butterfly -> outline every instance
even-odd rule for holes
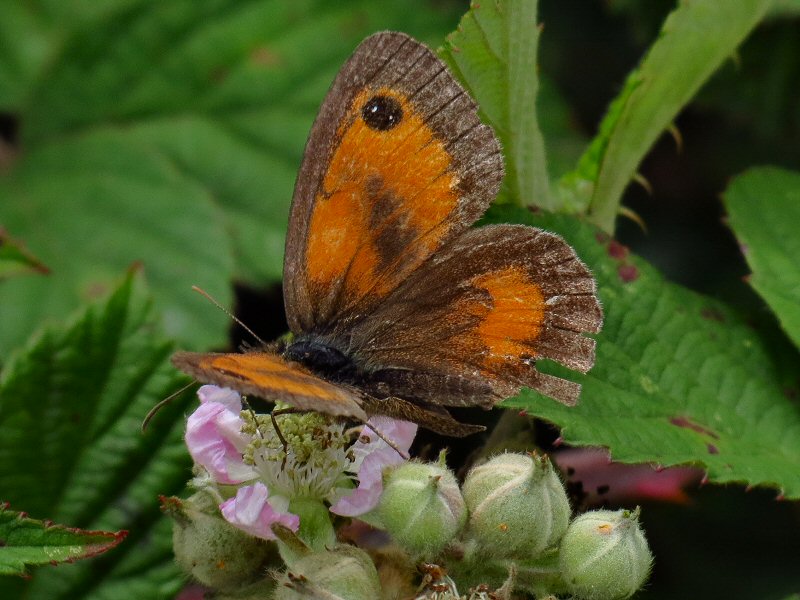
[[[284,298],[291,339],[238,353],[175,353],[172,363],[196,379],[294,407],[362,421],[375,413],[408,420],[445,435],[463,436],[484,428],[457,422],[446,408],[476,406],[488,409],[527,386],[568,405],[577,402],[581,385],[536,370],[536,360],[547,358],[584,373],[594,364],[595,341],[582,334],[599,332],[603,317],[592,275],[563,238],[523,224],[473,227],[497,194],[505,171],[500,145],[492,129],[480,121],[474,100],[430,49],[403,33],[381,32],[363,41],[335,78],[311,130],[292,199],[284,260]]]

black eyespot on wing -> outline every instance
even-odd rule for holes
[[[364,121],[370,128],[380,131],[386,131],[391,129],[398,125],[403,117],[403,110],[398,101],[390,96],[377,95],[370,98],[363,106],[361,110],[361,114]]]

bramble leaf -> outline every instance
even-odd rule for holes
[[[127,532],[84,531],[29,518],[23,513],[14,512],[6,506],[0,506],[0,539],[3,543],[0,547],[0,575],[25,575],[27,566],[72,562],[79,559],[94,557],[118,545],[126,537]]]
[[[800,498],[800,407],[796,399],[800,385],[794,366],[798,358],[793,347],[773,340],[770,332],[757,330],[726,305],[666,281],[653,267],[630,253],[625,247],[588,225],[569,217],[494,210],[491,219],[523,222],[561,233],[595,273],[605,313],[604,329],[597,337],[597,359],[594,367],[585,377],[546,361],[539,363],[543,371],[582,382],[583,388],[579,404],[571,408],[527,390],[504,405],[523,409],[558,425],[567,444],[608,446],[614,460],[631,463],[648,462],[664,466],[690,464],[704,467],[711,482],[734,482],[778,488],[786,498]]]
[[[739,240],[745,257],[752,271],[749,283],[764,299],[776,315],[784,329],[796,346],[800,347],[800,228],[800,174],[776,168],[756,168],[746,172],[733,180],[724,195],[725,204],[730,218],[730,224]]]
[[[25,273],[35,273],[46,274],[50,270],[39,259],[34,256],[27,250],[22,242],[13,238],[4,229],[0,228],[0,280]]]
[[[0,579],[0,598],[21,597],[23,590],[27,599],[105,598],[114,590],[127,597],[172,598],[183,582],[172,560],[170,526],[159,512],[158,495],[180,492],[189,476],[190,463],[183,441],[183,412],[191,398],[185,393],[157,415],[144,435],[141,431],[142,419],[155,404],[181,386],[184,380],[167,361],[173,347],[159,334],[158,319],[138,277],[131,275],[109,298],[82,311],[65,326],[43,329],[9,360],[0,374],[0,487],[4,500],[34,516],[86,530],[129,531],[128,539],[113,552],[77,564],[35,571],[32,580]]]

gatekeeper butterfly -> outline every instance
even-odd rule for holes
[[[523,225],[492,225],[470,228],[496,197],[504,172],[500,145],[491,128],[480,122],[475,102],[431,50],[404,34],[384,31],[365,39],[337,75],[310,132],[292,200],[284,261],[284,300],[292,339],[242,353],[176,353],[172,363],[198,380],[308,410],[365,421],[374,413],[412,421],[445,435],[462,436],[483,428],[455,421],[445,407],[479,406],[487,409],[526,386],[569,405],[576,403],[580,385],[536,370],[536,360],[549,358],[582,373],[593,366],[595,342],[582,334],[599,332],[603,318],[593,277],[568,244],[554,234]]]

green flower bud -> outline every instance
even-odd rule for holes
[[[626,510],[613,511],[601,510],[584,513],[573,520],[561,542],[559,561],[563,579],[571,593],[585,600],[622,600],[630,597],[643,585],[649,574],[652,563],[652,555],[638,521],[639,509],[633,512]]]
[[[491,554],[495,558],[512,558],[520,560],[529,560],[535,558],[548,548],[558,543],[569,523],[570,506],[562,483],[547,456],[506,453],[494,457],[486,463],[473,469],[467,476],[462,490],[470,513],[469,526],[470,535],[479,542],[483,553]]]
[[[373,562],[365,552],[353,546],[341,545],[334,550],[310,554],[298,560],[289,571],[284,574],[279,581],[274,596],[274,600],[294,600],[328,598],[345,598],[349,600],[373,600],[381,596],[379,578]]]
[[[173,548],[176,561],[182,569],[204,585],[216,590],[231,592],[241,589],[264,577],[268,567],[279,562],[276,544],[253,537],[234,527],[217,514],[210,514],[193,508],[191,499],[184,502],[174,498],[164,502],[164,511],[173,518]]]
[[[466,508],[454,474],[441,464],[422,463],[411,461],[400,465],[385,475],[384,489],[378,508],[378,514],[384,526],[395,541],[412,554],[421,557],[435,557],[457,535],[464,525],[466,518]]]

